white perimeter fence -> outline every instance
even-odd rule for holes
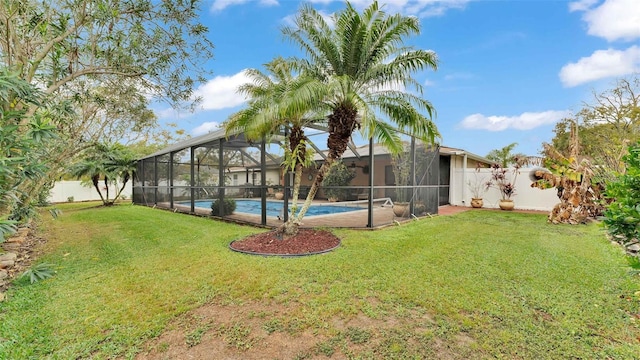
[[[79,181],[61,181],[55,183],[54,187],[51,192],[48,202],[55,203],[68,202],[69,198],[73,197],[73,201],[81,201],[100,200],[98,193],[93,186],[84,185]],[[125,195],[127,199],[131,199],[132,191],[132,186],[130,180],[126,186],[121,195]],[[112,200],[117,192],[117,189],[113,186],[109,186],[109,196]],[[106,188],[101,181],[100,188],[104,197]]]
[[[516,209],[550,211],[559,201],[557,197],[555,188],[543,190],[531,187],[531,182],[529,175],[531,168],[522,168],[515,184],[516,194],[512,197]],[[455,169],[452,174],[450,188],[450,204],[460,206],[470,206],[472,194],[467,184],[468,180],[474,182],[478,179],[488,181],[490,177],[490,169],[482,169],[477,174],[474,168],[465,170]],[[82,185],[80,181],[61,181],[56,183],[48,200],[53,203],[66,202],[73,196],[73,201],[101,200],[93,186]],[[484,207],[489,208],[498,208],[500,195],[497,189],[492,188],[483,193]],[[122,193],[127,199],[131,199],[132,191],[132,186],[130,181]],[[111,199],[116,192],[115,187],[111,186],[109,192]],[[104,185],[100,184],[101,190],[104,194]],[[511,177],[512,172],[508,172]]]
[[[516,193],[510,198],[514,201],[515,209],[550,211],[559,202],[556,189],[554,188],[542,190],[530,187],[532,182],[529,177],[530,172],[534,170],[533,168],[521,168],[516,180],[515,187]],[[477,174],[475,169],[455,169],[451,179],[450,196],[450,202],[452,205],[465,206],[471,206],[471,202],[472,194],[467,184],[468,180],[475,183],[476,179],[488,181],[491,175],[491,169],[481,169]],[[484,208],[499,208],[500,192],[494,188],[490,188],[483,194]],[[507,175],[511,180],[514,174],[510,168]]]

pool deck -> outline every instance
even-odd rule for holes
[[[325,215],[308,216],[303,219],[302,227],[306,227],[363,228],[367,228],[368,220],[368,214],[366,209],[351,212]],[[383,227],[395,224],[401,222],[409,221],[409,219],[396,217],[393,212],[391,206],[376,206],[373,211],[374,223],[373,228]],[[475,209],[459,206],[446,205],[438,207],[438,216],[448,216],[467,211],[501,211],[498,209]],[[261,216],[257,215],[242,213],[235,213],[224,217],[225,220],[254,225],[261,223]],[[267,227],[278,227],[284,222],[276,217],[267,216]],[[203,216],[210,216],[210,210],[202,208],[195,208],[195,214]],[[190,207],[176,204],[174,211],[178,211],[184,213],[190,213]],[[546,214],[548,212],[520,210],[513,210],[516,212]],[[169,204],[157,204],[161,208],[168,208]],[[314,201],[314,204],[321,204],[326,203],[326,201]]]
[[[368,221],[368,213],[366,209],[334,214],[308,216],[303,219],[301,227],[339,227],[366,228]],[[374,227],[378,227],[394,223],[394,220],[402,220],[394,216],[391,206],[383,207],[379,206],[374,208],[373,214],[374,220]],[[235,221],[240,223],[261,224],[261,215],[234,212],[234,214],[226,216],[225,220]],[[279,227],[283,222],[283,220],[273,216],[267,216],[267,226],[272,227]],[[186,213],[190,213],[190,206],[174,204],[175,209],[180,212]],[[210,215],[210,210],[196,207],[194,212],[199,215],[206,216]],[[158,207],[165,208],[169,207],[169,203],[158,204]],[[314,201],[314,204],[326,204],[328,201]]]

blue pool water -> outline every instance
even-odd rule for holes
[[[335,205],[311,205],[305,216],[313,216],[348,212],[358,210],[363,210],[360,208]],[[236,212],[246,213],[260,215],[261,213],[261,201],[259,200],[236,199]],[[267,201],[267,216],[280,216],[283,211],[283,202],[279,201]],[[195,207],[210,209],[211,207],[212,201],[195,201]],[[184,202],[183,205],[190,205],[190,202]]]

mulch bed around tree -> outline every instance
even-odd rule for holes
[[[237,251],[265,255],[278,255],[282,256],[293,255],[305,255],[326,252],[335,248],[340,244],[340,239],[330,232],[325,230],[309,229],[299,229],[298,233],[293,237],[283,238],[282,234],[276,231],[272,231],[253,235],[241,240],[235,241],[230,244],[230,248]]]

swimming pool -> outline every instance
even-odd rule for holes
[[[314,216],[349,212],[359,210],[363,210],[363,208],[336,205],[312,204],[306,214],[306,216]],[[261,200],[241,199],[235,199],[236,203],[236,212],[246,213],[260,215],[261,213]],[[267,201],[267,216],[281,216],[283,212],[283,207],[284,203],[280,201]],[[211,209],[212,201],[195,201],[195,207],[202,208]],[[181,205],[190,205],[190,202],[182,202]]]

